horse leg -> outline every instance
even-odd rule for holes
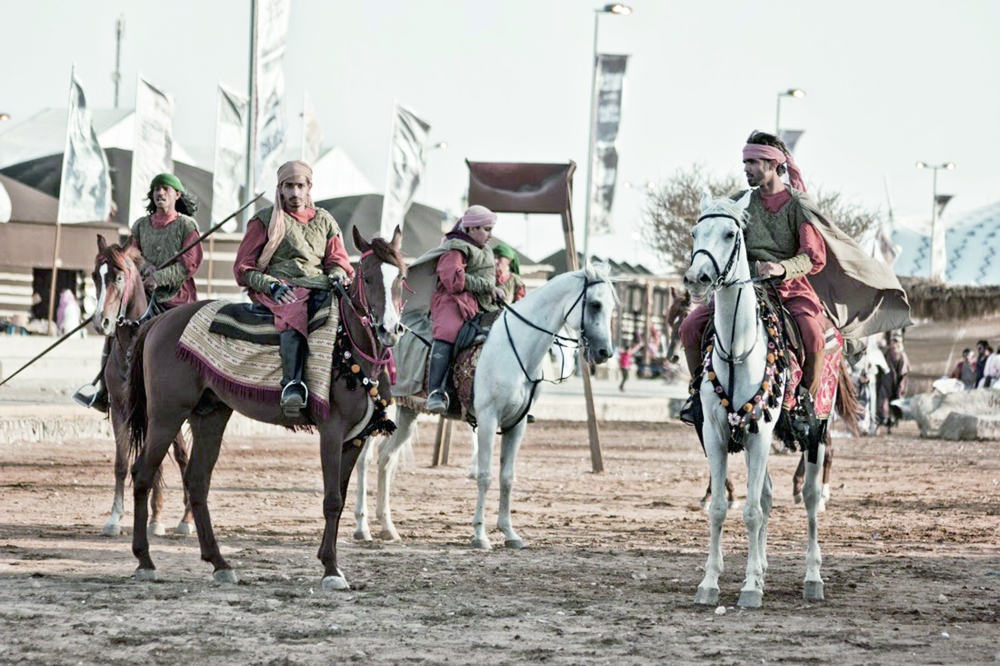
[[[337,564],[336,546],[338,533],[338,522],[343,509],[344,499],[341,490],[343,481],[341,477],[342,461],[346,447],[353,447],[350,443],[343,442],[345,431],[334,418],[322,425],[320,433],[320,453],[324,484],[323,512],[325,523],[323,536],[317,556],[324,565],[324,576],[322,580],[322,587],[324,591],[345,590],[349,589],[349,585]]]
[[[526,419],[522,419],[518,424],[502,435],[501,441],[500,472],[500,497],[498,517],[498,528],[505,534],[505,547],[513,549],[519,549],[524,548],[524,543],[512,527],[511,516],[511,497],[515,476],[515,463],[526,426]]]
[[[769,520],[769,516],[773,505],[773,484],[769,472],[765,467],[764,480],[761,493],[761,505],[762,521],[760,532],[759,550],[762,570],[765,575],[768,569],[768,563],[766,551],[767,541],[767,532]]]
[[[149,524],[149,531],[156,536],[164,536],[166,533],[166,529],[162,520],[162,516],[164,501],[164,492],[165,482],[163,477],[162,462],[161,466],[156,469],[151,490],[150,505],[151,503],[151,512]]]
[[[709,505],[711,498],[712,494],[712,490],[711,479],[710,479],[704,495],[699,504],[702,509],[706,509]]]
[[[705,605],[717,605],[719,597],[718,579],[724,568],[721,540],[722,529],[728,508],[724,492],[716,492],[711,495],[709,510],[710,522],[710,535],[709,554],[706,562],[704,579],[699,584],[694,603]],[[723,488],[727,478],[728,454],[726,448],[726,441],[714,426],[706,422],[704,433],[705,448],[710,468],[710,488]]]
[[[133,485],[134,519],[132,551],[139,563],[135,573],[136,580],[156,580],[155,567],[150,557],[147,530],[147,522],[149,511],[149,494],[157,473],[172,441],[182,425],[184,418],[183,414],[165,417],[152,413],[149,421],[143,447],[132,467]]]
[[[748,480],[747,495],[744,508],[744,517],[748,538],[748,554],[745,580],[738,602],[739,606],[745,608],[759,608],[762,603],[764,583],[764,563],[765,559],[762,555],[766,549],[766,544],[762,543],[762,537],[766,536],[763,499],[765,482],[767,475],[767,460],[771,443],[759,435],[748,435],[745,446],[745,456],[748,472]]]
[[[492,546],[486,533],[485,524],[485,503],[486,495],[491,484],[491,461],[495,435],[497,428],[497,419],[493,413],[480,414],[478,421],[478,452],[477,501],[473,519],[474,535],[471,544],[475,549],[490,550]]]
[[[112,422],[115,438],[116,453],[114,466],[115,478],[115,489],[113,502],[110,515],[101,532],[101,536],[113,537],[121,534],[121,520],[124,516],[124,488],[129,465],[127,419],[121,416],[116,406],[116,401],[112,401]]]
[[[212,412],[202,415],[190,415],[189,420],[193,439],[191,457],[186,470],[184,482],[188,492],[200,546],[201,559],[213,565],[213,577],[216,582],[236,584],[237,578],[230,565],[222,556],[213,531],[207,500],[213,470],[218,458],[221,446],[221,440],[233,410],[219,403]]]
[[[394,526],[391,515],[390,498],[392,480],[397,466],[401,449],[409,442],[415,433],[417,413],[409,409],[401,407],[397,410],[397,431],[380,445],[379,450],[379,468],[377,498],[377,517],[381,525],[380,539],[387,541],[399,541],[400,537]]]
[[[470,479],[476,479],[478,475],[478,435],[475,430],[470,428],[471,458],[470,466],[468,475]]]
[[[367,495],[367,474],[374,452],[374,438],[369,437],[366,441],[357,460],[356,469],[356,499],[355,512],[356,528],[353,535],[356,540],[372,541],[368,518]],[[379,448],[384,445],[386,438],[382,438]]]
[[[800,455],[800,460],[796,469],[793,475],[793,499],[796,504],[802,503],[803,499],[803,486],[805,471],[805,451]]]
[[[825,454],[822,469],[822,487],[821,498],[819,506],[819,511],[824,512],[827,504],[830,498],[830,475],[834,451],[833,441],[828,428],[825,440],[826,445]]]
[[[173,442],[173,450],[175,461],[179,469],[180,475],[182,482],[185,512],[182,519],[178,524],[174,533],[181,535],[189,535],[195,532],[189,494],[186,485],[183,481],[188,463],[189,457],[188,447],[185,439],[180,431]]]
[[[735,499],[734,494],[734,487],[727,474],[726,480],[726,484],[727,504],[729,509],[734,509],[739,508],[740,504],[738,500]]]
[[[821,499],[820,472],[824,464],[825,444],[820,443],[818,447],[817,464],[807,463],[806,467],[803,494],[807,513],[808,535],[808,544],[806,556],[806,574],[803,595],[807,601],[824,601],[823,583],[820,573],[822,558],[818,540],[818,520],[817,516]]]

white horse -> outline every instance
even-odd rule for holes
[[[705,451],[710,463],[712,488],[723,488],[727,477],[728,445],[733,434],[743,426],[743,445],[748,471],[744,518],[748,535],[748,554],[745,581],[737,604],[742,607],[761,607],[767,563],[766,550],[767,523],[772,504],[772,485],[767,466],[772,437],[785,387],[786,372],[774,372],[766,323],[760,319],[743,238],[749,193],[737,203],[725,198],[712,200],[706,193],[701,200],[701,216],[693,231],[692,263],[683,280],[695,300],[703,302],[714,292],[716,341],[711,350],[711,369],[701,383],[700,396],[705,418],[703,432]],[[804,595],[807,600],[823,600],[823,583],[820,575],[821,555],[817,533],[817,515],[820,498],[820,477],[825,451],[825,444],[819,443],[817,461],[806,465],[804,496],[808,518],[808,541]],[[718,579],[724,568],[720,534],[728,510],[724,492],[713,493],[710,508],[711,537],[704,577],[694,598],[697,604],[717,605],[719,596]],[[777,398],[777,407],[772,408],[773,418],[763,419],[762,408],[767,410],[768,398],[755,402],[763,389]]]
[[[474,411],[478,426],[477,469],[478,497],[473,523],[475,534],[471,544],[476,548],[491,549],[485,527],[484,508],[485,496],[492,482],[491,463],[495,435],[499,429],[502,435],[498,528],[503,531],[507,548],[522,548],[525,544],[512,527],[510,513],[516,456],[524,434],[527,412],[542,376],[542,366],[558,331],[564,326],[585,350],[591,362],[604,363],[613,356],[611,324],[616,298],[606,265],[600,264],[558,276],[506,309],[495,321],[485,342],[476,368],[474,382]],[[415,429],[417,412],[400,404],[396,415],[397,431],[379,444],[377,516],[381,524],[380,539],[396,541],[399,537],[392,520],[389,500],[391,484],[401,448],[410,441]],[[356,539],[372,539],[367,517],[366,471],[372,455],[370,439],[357,464]]]

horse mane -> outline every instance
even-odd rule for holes
[[[739,201],[735,201],[728,197],[713,198],[708,206],[702,210],[700,216],[715,214],[720,214],[729,216],[737,220],[742,230],[746,227],[747,219],[746,208]]]
[[[583,270],[588,281],[597,281],[607,283],[611,290],[616,304],[619,303],[618,293],[613,284],[615,280],[611,274],[611,267],[609,263],[599,260],[595,260],[587,262]]]
[[[138,246],[127,241],[123,244],[111,244],[107,245],[103,252],[98,252],[98,258],[103,258],[109,264],[113,266],[120,271],[127,271],[126,258],[131,258],[136,267],[140,269],[144,261]]]
[[[370,244],[370,248],[373,253],[380,261],[395,265],[399,270],[401,276],[405,277],[407,273],[407,267],[401,255],[393,246],[390,242],[380,237],[376,236],[371,239]]]

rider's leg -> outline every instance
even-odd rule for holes
[[[449,398],[447,392],[447,383],[449,374],[453,344],[445,340],[435,339],[432,344],[429,361],[430,365],[428,389],[429,393],[426,408],[430,412],[440,414],[447,412],[449,405]]]
[[[283,376],[281,384],[283,388],[281,396],[280,406],[287,415],[293,416],[306,407],[308,396],[308,391],[303,381],[305,363],[308,350],[308,342],[298,330],[290,329],[280,333],[280,354],[282,365]]]
[[[697,379],[696,374],[700,372],[701,360],[701,345],[705,330],[714,315],[714,309],[712,304],[699,306],[690,312],[680,327],[680,335],[689,371],[693,380]],[[680,420],[693,425],[702,420],[700,397],[696,394],[691,394],[681,409],[679,415]]]
[[[74,394],[73,398],[80,404],[86,407],[92,407],[102,412],[107,413],[109,409],[109,401],[107,388],[104,378],[105,367],[109,358],[112,344],[114,339],[109,335],[105,340],[101,360],[99,372],[90,386],[94,387],[94,393],[89,396],[82,393],[84,386]]]
[[[804,355],[804,361],[802,371],[801,386],[807,389],[815,401],[819,391],[825,354],[825,318],[810,312],[789,308],[799,328]]]

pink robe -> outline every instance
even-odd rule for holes
[[[478,314],[479,308],[476,297],[465,290],[465,256],[460,250],[451,250],[441,255],[437,262],[436,272],[438,277],[437,289],[431,300],[430,308],[433,327],[433,339],[454,343],[463,324]]]

